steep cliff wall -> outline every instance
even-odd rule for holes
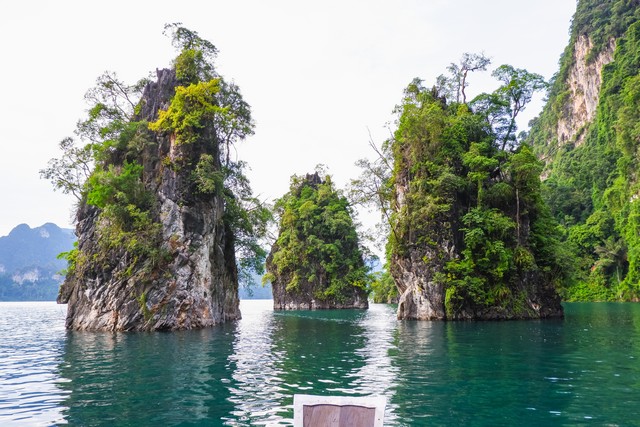
[[[399,295],[397,315],[399,319],[432,320],[446,318],[445,301],[445,287],[443,282],[436,280],[437,273],[443,273],[445,264],[456,257],[456,244],[460,247],[459,236],[457,243],[455,238],[451,220],[455,220],[454,209],[450,208],[430,220],[426,230],[412,230],[406,238],[417,241],[420,234],[429,234],[430,244],[419,248],[414,245],[409,249],[401,250],[394,250],[391,255],[390,266],[390,272],[395,281]],[[398,168],[394,189],[395,200],[394,205],[397,212],[407,212],[411,210],[407,205],[407,198],[411,197],[410,180],[409,172],[412,154],[408,149],[402,152],[402,168]]]
[[[640,15],[640,3],[636,0],[579,0],[570,31],[570,40],[559,62],[559,71],[554,77],[548,100],[540,117],[534,120],[528,140],[538,155],[547,164],[542,177],[547,178],[553,166],[554,159],[558,154],[583,145],[596,116],[603,80],[603,68],[613,61],[617,40]]]
[[[221,196],[206,196],[194,194],[191,182],[192,170],[184,166],[208,152],[218,159],[216,144],[178,144],[174,135],[161,132],[152,132],[144,129],[139,131],[146,141],[136,160],[143,166],[142,181],[152,200],[149,213],[156,227],[147,237],[158,249],[153,258],[141,259],[134,248],[111,245],[105,241],[110,230],[108,220],[101,213],[101,209],[85,202],[78,211],[76,232],[79,240],[79,261],[67,277],[60,291],[59,302],[68,303],[67,328],[79,330],[165,330],[200,328],[240,317],[236,266],[232,235],[223,221],[224,203]],[[166,110],[178,84],[174,69],[157,71],[157,81],[148,84],[144,90],[138,120],[148,122],[156,121],[160,109]],[[111,167],[121,167],[126,161],[116,152]],[[220,170],[219,162],[214,166]]]
[[[615,48],[615,39],[610,39],[606,46],[596,55],[595,59],[589,58],[594,46],[588,35],[583,34],[578,37],[573,49],[572,61],[566,81],[566,91],[562,96],[561,106],[562,114],[558,117],[557,130],[557,140],[559,144],[573,143],[578,147],[584,142],[586,128],[594,119],[599,98],[600,90],[602,83],[602,75],[603,67],[613,61],[613,55]]]
[[[545,164],[543,194],[554,216],[565,227],[564,246],[575,255],[572,284],[563,290],[563,298],[570,300],[637,300],[640,296],[640,260],[638,256],[637,215],[638,158],[637,153],[638,138],[637,125],[640,114],[637,80],[640,74],[640,61],[638,54],[640,43],[640,0],[580,0],[573,20],[570,43],[560,61],[560,67],[542,114],[534,121],[528,140]]]

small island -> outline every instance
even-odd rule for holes
[[[516,118],[530,100],[534,92],[547,86],[541,76],[509,65],[498,66],[493,73],[501,85],[492,93],[480,95],[469,101],[465,92],[471,72],[485,70],[491,62],[484,55],[464,54],[459,64],[452,64],[447,75],[440,76],[434,86],[428,88],[417,78],[407,87],[401,104],[396,109],[398,119],[395,134],[377,152],[380,158],[375,163],[360,161],[365,171],[353,185],[361,200],[373,199],[382,208],[388,229],[387,268],[398,290],[398,318],[420,320],[497,320],[563,317],[560,297],[556,289],[566,278],[556,224],[542,198],[540,175],[542,166],[528,145],[516,137]]]
[[[272,283],[275,310],[368,308],[368,269],[365,265],[349,203],[334,187],[329,175],[322,177],[316,172],[302,177],[292,176],[290,191],[275,203],[280,218],[279,235],[267,259],[265,280]]]
[[[170,330],[200,328],[240,318],[238,291],[238,265],[261,264],[266,252],[257,245],[257,224],[267,220],[269,212],[254,200],[241,162],[232,160],[230,153],[234,144],[253,132],[253,125],[248,104],[243,99],[237,86],[219,76],[212,63],[217,51],[213,45],[186,28],[173,24],[166,27],[179,51],[171,69],[156,70],[156,81],[143,80],[132,87],[120,82],[113,73],[105,73],[86,97],[92,104],[87,120],[79,122],[77,134],[88,144],[78,149],[70,137],[61,143],[65,158],[52,162],[46,172],[57,186],[77,196],[77,248],[65,254],[69,264],[66,278],[60,290],[58,302],[68,303],[67,328],[77,330],[129,331],[134,330]],[[79,171],[86,174],[80,182],[68,178]]]

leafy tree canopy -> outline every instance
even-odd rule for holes
[[[253,133],[253,123],[249,107],[235,84],[229,83],[215,71],[214,61],[217,51],[214,45],[180,24],[165,25],[165,33],[171,36],[172,44],[180,51],[173,64],[178,84],[167,111],[160,111],[157,121],[148,124],[142,116],[141,94],[148,81],[144,79],[133,85],[128,85],[118,79],[115,73],[107,72],[98,78],[96,86],[88,91],[85,97],[89,105],[87,118],[79,121],[75,132],[83,145],[79,149],[72,138],[66,138],[61,142],[62,158],[50,160],[48,167],[41,171],[41,176],[51,180],[55,188],[74,195],[82,205],[90,205],[100,209],[102,245],[106,248],[135,248],[140,260],[148,256],[159,257],[158,206],[145,175],[142,159],[154,151],[148,149],[154,142],[153,132],[172,134],[178,144],[199,144],[197,159],[156,159],[176,171],[182,170],[188,178],[187,184],[192,197],[208,198],[214,195],[223,196],[225,203],[225,222],[236,245],[240,265],[261,272],[266,251],[261,247],[260,239],[264,236],[270,216],[270,208],[254,196],[244,172],[245,164],[232,158],[233,145]],[[74,253],[68,259],[83,259]]]
[[[321,176],[317,173],[306,177],[292,176],[290,191],[276,202],[275,207],[279,220],[279,235],[272,251],[271,267],[264,280],[284,282],[287,292],[311,292],[316,299],[341,301],[351,296],[354,288],[367,289],[369,280],[352,215],[352,210],[346,198],[334,188],[330,176]]]
[[[352,200],[379,205],[389,225],[388,258],[392,273],[394,261],[426,253],[423,260],[434,280],[445,286],[447,315],[454,318],[462,312],[498,307],[516,313],[528,310],[525,303],[527,296],[522,284],[526,277],[537,277],[538,283],[562,284],[566,278],[564,264],[569,256],[561,251],[555,226],[541,197],[539,175],[542,167],[530,148],[517,140],[515,119],[531,100],[533,92],[547,88],[542,76],[504,64],[493,72],[500,85],[493,93],[479,95],[467,105],[465,91],[469,71],[484,70],[490,63],[484,55],[465,54],[458,65],[449,67],[450,77],[439,77],[437,85],[429,89],[417,78],[406,87],[402,103],[394,109],[398,113],[397,126],[392,138],[376,151],[377,158],[374,162],[362,160],[363,174],[351,183]],[[383,294],[387,280],[381,275],[375,285]],[[407,284],[398,283],[403,289]]]

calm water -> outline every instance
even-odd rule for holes
[[[385,426],[454,425],[640,425],[640,304],[567,304],[565,321],[492,322],[476,323],[398,322],[393,307],[375,304],[367,311],[272,312],[270,301],[242,301],[243,320],[208,330],[173,333],[71,333],[63,330],[65,308],[51,303],[0,303],[0,425],[208,425],[291,425],[293,393],[351,395],[382,394],[388,398]]]

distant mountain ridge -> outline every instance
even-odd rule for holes
[[[60,285],[64,279],[59,273],[66,268],[66,261],[57,259],[58,254],[71,250],[76,239],[73,230],[60,227],[52,223],[47,223],[41,226],[33,228],[26,224],[21,224],[12,229],[8,235],[0,237],[0,301],[55,301]],[[241,284],[239,288],[239,299],[272,299],[270,283],[264,287],[260,285],[261,277],[256,274],[253,278],[254,285]]]
[[[75,238],[73,230],[61,228],[54,223],[47,223],[39,227],[32,228],[25,224],[18,225],[6,236],[0,237],[0,301],[20,301],[29,300],[36,301],[55,300],[60,284],[64,278],[58,273],[66,267],[66,261],[57,259],[58,254],[72,249]]]
[[[72,229],[64,229],[52,223],[47,223],[39,227],[31,228],[26,224],[17,225],[7,236],[0,237],[0,263],[8,271],[36,265],[64,267],[65,262],[56,258],[59,253],[72,249],[75,237]]]
[[[261,278],[259,275],[255,275],[252,284],[242,283],[239,284],[239,297],[241,300],[252,299],[273,299],[271,284],[261,285]]]

